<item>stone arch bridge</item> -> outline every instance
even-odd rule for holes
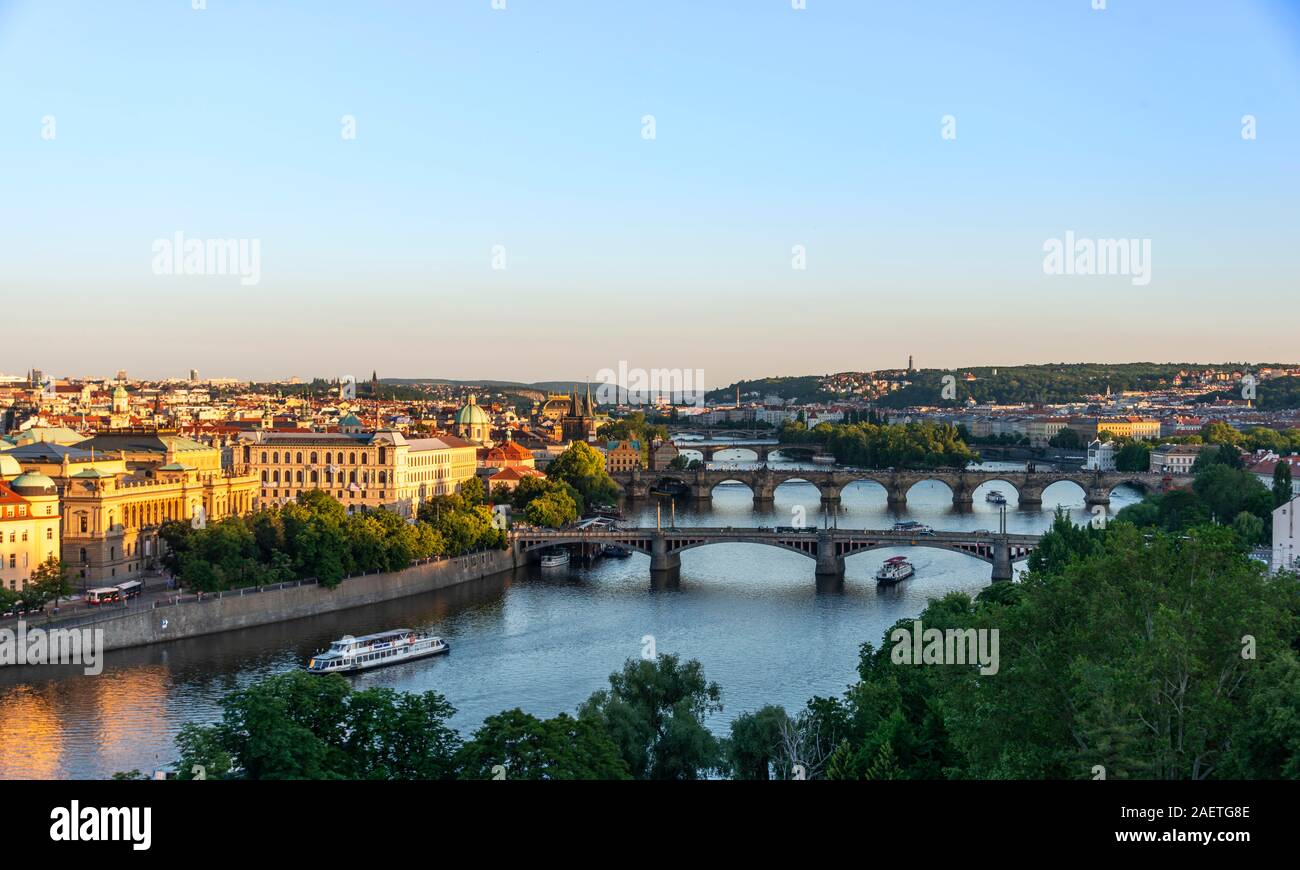
[[[723,527],[700,527],[671,529],[645,528],[568,530],[536,529],[512,530],[509,535],[516,565],[536,560],[545,549],[568,545],[618,545],[650,556],[652,577],[672,577],[680,570],[680,554],[688,549],[722,543],[752,543],[789,550],[815,559],[817,578],[843,578],[845,557],[883,547],[918,546],[959,552],[992,564],[992,580],[1011,580],[1013,562],[1027,557],[1039,543],[1041,535],[995,534],[984,532],[934,532],[926,533],[873,530]]]
[[[997,482],[1016,490],[1019,505],[1030,507],[1042,505],[1042,492],[1053,483],[1071,481],[1083,489],[1087,506],[1109,505],[1112,489],[1125,484],[1134,486],[1150,494],[1191,486],[1192,476],[1154,473],[1087,471],[1000,471],[943,469],[929,470],[895,470],[843,469],[829,470],[775,469],[765,466],[754,469],[716,469],[647,471],[638,469],[611,475],[625,495],[633,499],[648,497],[654,487],[674,487],[702,501],[711,500],[714,487],[724,482],[738,482],[750,487],[756,504],[772,503],[777,486],[789,481],[803,481],[818,487],[824,504],[839,504],[843,488],[857,481],[874,481],[886,490],[889,505],[905,505],[910,488],[923,481],[934,480],[945,483],[951,491],[954,505],[971,504],[976,489],[984,483]]]

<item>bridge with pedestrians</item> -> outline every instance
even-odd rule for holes
[[[547,529],[517,528],[508,533],[516,564],[537,560],[544,550],[567,545],[600,546],[621,546],[649,556],[652,578],[671,579],[679,572],[682,552],[698,547],[726,543],[758,544],[789,550],[816,560],[816,578],[843,578],[845,557],[885,547],[926,547],[963,553],[991,564],[993,581],[1012,579],[1012,562],[1026,558],[1040,542],[1041,535],[980,532],[829,529],[782,527],[725,527],[649,528],[581,529]]]
[[[715,486],[736,481],[749,487],[756,505],[771,504],[776,488],[784,483],[799,481],[814,485],[820,490],[822,504],[833,505],[840,503],[843,488],[859,481],[871,481],[884,487],[890,506],[905,506],[909,490],[921,481],[939,481],[949,487],[954,505],[972,504],[977,489],[985,484],[998,483],[1013,491],[1020,507],[1041,507],[1043,490],[1056,483],[1071,481],[1084,492],[1086,506],[1109,505],[1112,490],[1121,485],[1132,485],[1146,493],[1159,493],[1191,487],[1192,475],[1082,470],[1060,471],[999,471],[952,469],[915,470],[835,468],[826,470],[774,468],[764,465],[751,469],[643,470],[616,472],[610,475],[626,496],[633,499],[649,497],[655,489],[674,489],[699,501],[710,501]]]

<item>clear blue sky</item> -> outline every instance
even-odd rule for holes
[[[0,293],[4,306],[0,372],[37,367],[58,374],[182,375],[192,366],[211,376],[361,375],[579,379],[619,365],[704,369],[710,386],[745,377],[901,366],[911,352],[924,367],[1065,360],[1295,360],[1300,259],[1300,15],[1295,0],[1109,0],[1101,12],[1088,0],[810,0],[797,12],[787,0],[512,0],[499,12],[486,0],[369,3],[220,0],[110,3],[0,0]],[[1152,239],[1152,281],[1138,288],[1127,276],[1045,276],[1042,245],[1070,230],[1082,237]],[[262,279],[153,275],[151,244],[180,230],[190,238],[259,238]],[[806,246],[807,270],[790,269],[792,245]],[[1242,115],[1256,116],[1258,139],[1241,139]],[[956,116],[957,139],[940,137],[942,115]],[[341,138],[341,116],[356,117],[356,140]],[[507,269],[491,269],[493,245],[505,246]],[[655,115],[656,139],[641,138],[645,114]],[[44,117],[54,116],[56,138],[41,138]]]

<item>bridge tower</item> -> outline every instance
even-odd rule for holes
[[[1013,572],[1007,525],[1007,508],[1005,504],[1000,507],[999,520],[999,531],[993,545],[993,562],[991,578],[994,582],[1013,580]]]
[[[669,552],[666,539],[661,531],[656,531],[651,540],[651,562],[650,567],[652,582],[657,584],[663,582],[675,582],[680,576],[681,557],[679,553]]]
[[[842,580],[845,572],[845,562],[843,557],[837,555],[831,529],[820,529],[817,536],[817,551],[815,575],[819,580],[828,579]]]

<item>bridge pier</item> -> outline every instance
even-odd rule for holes
[[[1094,489],[1090,488],[1087,492],[1085,503],[1087,507],[1091,508],[1095,506],[1109,506],[1110,502],[1110,491],[1107,489]]]
[[[906,506],[907,502],[907,488],[904,484],[890,483],[886,485],[887,495],[887,504],[891,506]]]
[[[678,579],[680,574],[681,557],[679,553],[668,551],[667,542],[662,533],[658,533],[651,540],[651,562],[650,567],[652,582],[656,584],[666,582],[670,583]]]
[[[1042,503],[1042,497],[1043,487],[1037,487],[1021,486],[1016,488],[1018,489],[1018,505],[1021,507],[1041,507]]]
[[[844,558],[836,554],[835,543],[828,530],[822,530],[818,532],[815,576],[819,581],[830,580],[842,580],[845,572],[845,563]]]
[[[991,579],[995,582],[1012,580],[1014,575],[1009,544],[1003,539],[999,539],[994,545],[993,552],[994,556]]]
[[[831,508],[838,507],[841,502],[841,495],[842,491],[840,487],[824,485],[819,487],[821,504],[825,508]]]

